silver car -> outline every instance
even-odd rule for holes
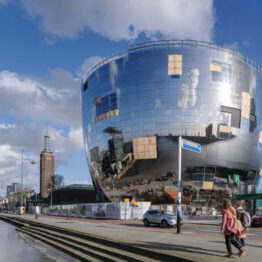
[[[176,226],[175,214],[167,210],[148,210],[143,216],[143,220],[144,226],[148,226],[151,224],[157,224],[162,226],[163,227],[169,227]]]

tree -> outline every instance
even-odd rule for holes
[[[48,188],[49,193],[51,193],[51,206],[52,204],[52,193],[53,191],[58,189],[62,187],[63,187],[64,183],[64,177],[62,175],[56,174],[52,177],[51,178],[48,184],[48,185],[47,189]]]
[[[52,186],[56,189],[58,189],[64,186],[64,179],[63,175],[55,174],[53,178],[53,185],[55,186]]]

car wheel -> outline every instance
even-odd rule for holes
[[[161,226],[164,228],[168,228],[169,226],[166,220],[164,220],[161,222]]]
[[[148,227],[150,224],[148,220],[146,219],[143,220],[144,226]]]

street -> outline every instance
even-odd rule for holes
[[[213,234],[215,235],[220,234],[220,226],[207,225],[203,224],[205,225],[197,224],[199,225],[189,224],[185,224],[183,227],[184,232],[188,233],[197,234],[204,234],[202,235],[209,234],[207,235]],[[261,241],[262,241],[262,227],[258,228],[250,228],[247,234],[247,239],[257,239]],[[248,243],[248,240],[247,241]]]
[[[41,215],[37,221],[38,222],[90,234],[120,242],[127,243],[142,248],[184,258],[193,261],[209,262],[228,261],[224,256],[226,253],[226,248],[224,238],[221,234],[219,225],[207,225],[202,221],[201,222],[192,221],[193,224],[184,223],[181,234],[176,234],[176,228],[163,228],[156,226],[144,227],[142,221],[104,220],[78,218],[72,218],[68,220],[64,217],[45,216]],[[245,257],[241,258],[241,261],[255,262],[261,261],[262,253],[262,228],[251,228],[248,233],[247,242],[246,247],[248,251]],[[34,216],[30,215],[26,215],[22,218],[35,221]],[[237,250],[233,246],[233,252],[237,258]]]

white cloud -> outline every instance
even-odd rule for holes
[[[105,58],[98,56],[95,56],[88,58],[84,60],[84,61],[78,70],[77,69],[77,74],[79,78],[81,78],[85,75],[84,74],[88,73],[89,70],[103,60]]]
[[[73,77],[71,73],[62,69],[54,69],[50,71],[49,79],[42,79],[26,75],[19,75],[13,72],[7,71],[0,71],[0,98],[1,114],[8,115],[4,123],[0,122],[0,195],[6,195],[6,186],[14,182],[18,182],[21,153],[23,148],[27,157],[38,161],[37,167],[29,167],[29,172],[26,173],[28,183],[38,190],[39,188],[39,155],[44,146],[44,136],[47,126],[51,141],[51,148],[55,155],[55,161],[56,169],[62,166],[68,165],[71,158],[75,153],[84,150],[84,141],[83,137],[81,112],[80,93],[81,79]],[[92,63],[96,63],[103,58],[96,57],[92,57],[83,61],[79,70],[87,70]]]
[[[6,144],[2,144],[0,147],[0,153],[2,157],[0,159],[0,166],[1,164],[0,174],[2,174],[3,170],[3,168],[7,167],[8,168],[12,168],[12,164],[17,161],[15,160],[19,157],[17,152],[15,152],[11,149],[10,145]]]
[[[69,157],[77,150],[83,150],[84,145],[81,118],[80,87],[80,79],[74,79],[68,71],[60,69],[55,69],[50,71],[50,77],[46,80],[40,79],[33,76],[27,76],[19,75],[13,72],[7,71],[0,72],[0,95],[1,114],[7,114],[11,117],[9,121],[0,124],[0,195],[6,195],[6,186],[14,182],[19,182],[20,173],[21,149],[25,149],[26,156],[37,161],[40,153],[44,146],[44,134],[47,127],[51,138],[51,148],[55,155],[56,168],[63,165],[67,165]],[[34,188],[39,189],[39,160],[37,167],[28,167],[28,171],[25,175],[25,183],[31,184]]]
[[[228,44],[224,44],[224,47],[234,50],[239,50],[239,42],[235,41],[237,42],[235,42]]]
[[[224,44],[224,47],[235,50],[235,51],[239,51],[240,50],[244,47],[250,47],[250,45],[251,45],[249,40],[245,40],[241,42],[236,41],[232,43]]]
[[[83,132],[82,128],[77,128],[79,129],[71,129],[69,133],[68,138],[71,144],[72,143],[76,149],[84,148],[83,147]]]
[[[19,122],[15,125],[13,125],[8,128],[4,128],[0,129],[0,145],[5,145],[12,148],[14,150],[18,151],[22,148],[26,148],[27,155],[29,152],[39,158],[39,154],[44,147],[44,140],[45,128],[43,125],[39,125],[35,123],[30,123],[26,124]],[[51,140],[51,150],[55,153],[56,157],[56,164],[59,165],[66,163],[66,159],[74,150],[83,149],[83,136],[82,129],[80,126],[76,129],[70,128],[68,134],[64,134],[64,130],[51,127],[48,128],[48,132],[50,136]],[[0,157],[2,157],[1,153]]]
[[[0,147],[0,167],[1,165],[0,172],[0,195],[3,195],[2,196],[6,194],[6,186],[16,182],[20,183],[21,181],[21,151],[20,151],[13,147],[7,144],[1,144]],[[38,187],[39,189],[39,179],[37,179],[37,177],[36,173],[39,167],[34,166],[30,166],[30,164],[28,161],[28,166],[26,161],[24,161],[23,176],[24,184],[30,184],[34,187]]]
[[[0,124],[0,129],[10,129],[15,127],[15,125],[13,124]]]
[[[20,182],[21,172],[20,163],[21,165],[21,148],[25,148],[25,158],[28,159],[35,160],[37,164],[36,166],[31,166],[29,162],[25,161],[25,168],[24,177],[25,184],[30,184],[37,190],[39,190],[39,155],[44,146],[44,138],[43,138],[45,130],[43,126],[40,126],[33,123],[26,125],[23,122],[16,125],[9,125],[9,128],[0,128],[0,185],[0,195],[5,195],[6,191],[6,186],[14,182]],[[71,129],[66,137],[62,130],[49,127],[48,131],[51,138],[51,148],[55,155],[55,160],[56,168],[62,165],[66,165],[68,157],[76,150],[83,148],[83,141],[82,128],[75,129]]]
[[[10,0],[0,0],[0,4],[8,4],[6,3]]]
[[[155,103],[155,109],[161,109],[162,108],[161,101],[159,98],[156,98]]]
[[[78,79],[74,79],[68,71],[60,69],[51,70],[50,78],[45,83],[43,80],[28,76],[20,76],[13,72],[5,71],[0,72],[0,90],[1,94],[0,99],[0,103],[6,111],[14,117],[27,118],[38,122],[42,122],[46,121],[55,123],[56,124],[66,125],[74,127],[78,127],[81,125],[80,92],[80,82]]]
[[[155,0],[109,0],[73,0],[21,0],[28,15],[34,19],[38,18],[40,22],[40,28],[47,33],[61,37],[70,38],[74,38],[88,30],[92,31],[113,40],[133,40],[142,32],[153,39],[157,38],[159,32],[167,39],[174,38],[185,39],[210,40],[212,36],[212,31],[214,24],[213,0],[186,0],[167,0],[163,1]]]

